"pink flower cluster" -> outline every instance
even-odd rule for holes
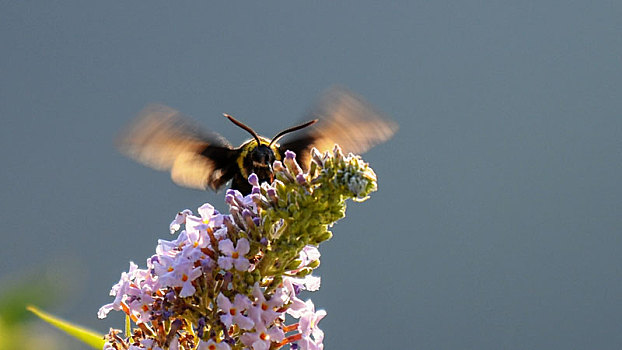
[[[318,150],[311,151],[311,163],[306,174],[297,163],[293,152],[285,152],[284,160],[273,163],[274,183],[259,183],[257,176],[251,174],[248,180],[252,187],[251,193],[245,197],[233,189],[226,192],[225,201],[229,206],[229,214],[221,214],[209,204],[201,205],[196,215],[188,209],[178,213],[170,225],[170,233],[179,235],[173,240],[159,240],[154,255],[147,260],[145,270],[130,262],[129,269],[112,288],[113,301],[101,307],[97,316],[103,318],[112,310],[122,311],[137,327],[128,327],[123,337],[121,331],[112,329],[106,337],[105,350],[167,349],[204,350],[228,349],[271,350],[287,346],[291,349],[314,350],[323,349],[324,334],[316,325],[327,314],[322,310],[316,311],[311,300],[303,301],[298,297],[301,290],[313,291],[319,289],[320,279],[311,273],[320,265],[317,246],[333,236],[328,228],[345,215],[346,199],[364,201],[377,187],[375,173],[360,157],[350,154],[345,157],[337,145],[332,153],[319,154]]]

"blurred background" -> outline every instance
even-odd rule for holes
[[[170,239],[167,226],[177,211],[209,202],[224,210],[223,193],[203,192],[176,187],[168,177],[123,157],[113,147],[114,136],[147,104],[155,101],[175,108],[239,145],[248,135],[223,118],[221,113],[230,113],[267,136],[299,121],[321,91],[335,84],[346,86],[401,124],[395,138],[363,155],[379,176],[379,191],[367,202],[349,205],[347,216],[334,227],[334,239],[322,245],[322,288],[311,296],[317,307],[329,311],[322,323],[326,349],[552,349],[622,349],[622,115],[622,3],[614,1],[435,1],[381,2],[372,1],[224,3],[33,1],[0,1],[0,223],[0,316],[8,329],[45,337],[46,348],[80,349],[85,347],[41,322],[21,315],[14,307],[28,299],[50,312],[105,333],[109,327],[124,328],[118,313],[102,321],[95,316],[99,307],[111,300],[107,293],[132,260],[144,267],[159,238]]]

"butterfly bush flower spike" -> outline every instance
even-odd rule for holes
[[[133,263],[111,290],[112,302],[101,307],[97,315],[103,319],[112,310],[123,312],[132,323],[128,334],[112,328],[107,336],[104,350],[148,349],[199,350],[214,350],[323,349],[324,332],[317,325],[327,315],[324,310],[316,310],[312,301],[300,299],[300,291],[317,291],[320,286],[320,278],[311,274],[320,264],[319,244],[331,238],[330,227],[345,215],[346,200],[364,201],[377,188],[376,175],[360,157],[350,154],[344,155],[337,146],[333,151],[322,154],[314,149],[311,155],[311,163],[306,174],[297,162],[295,153],[287,151],[282,161],[273,164],[275,179],[273,183],[260,183],[255,173],[248,176],[252,191],[247,197],[234,190],[226,191],[225,202],[229,208],[226,214],[220,213],[211,204],[203,204],[196,212],[186,209],[176,214],[169,227],[170,232],[176,236],[171,240],[158,240],[154,255],[147,259],[144,269]]]

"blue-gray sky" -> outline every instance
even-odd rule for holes
[[[159,173],[124,158],[113,147],[114,136],[146,103],[159,102],[176,108],[238,144],[247,136],[221,117],[223,112],[230,113],[269,136],[299,120],[321,90],[335,84],[348,86],[401,124],[396,137],[364,155],[378,174],[380,190],[366,203],[349,205],[348,216],[334,227],[334,239],[321,246],[323,287],[311,297],[329,315],[321,322],[327,349],[415,348],[420,349],[613,349],[622,348],[622,188],[622,3],[614,1],[543,1],[277,2],[229,3],[4,1],[0,5],[0,161],[1,281],[5,284],[50,268],[65,271],[73,282],[69,297],[53,312],[104,332],[111,326],[122,328],[121,319],[96,320],[98,306],[110,301],[108,291],[131,260],[143,265],[159,238],[168,238],[168,224],[178,209],[195,208],[207,200],[223,209],[222,194],[177,188],[164,173]]]

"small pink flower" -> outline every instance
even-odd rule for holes
[[[98,312],[98,318],[102,319],[106,317],[108,313],[112,310],[121,311],[121,303],[126,299],[129,292],[132,284],[135,278],[135,274],[139,267],[134,263],[130,261],[130,267],[128,272],[123,272],[120,279],[118,283],[113,286],[110,292],[110,295],[115,297],[114,301],[101,307]]]
[[[209,341],[200,340],[196,350],[229,350],[231,349],[229,345],[225,342],[216,342],[212,339],[207,340]]]
[[[306,307],[300,318],[298,330],[299,330],[303,338],[298,343],[301,349],[306,350],[323,350],[323,341],[324,335],[323,331],[318,328],[317,325],[326,315],[326,310],[321,310],[315,311],[314,303],[310,300],[305,301]]]
[[[176,214],[176,216],[169,226],[170,230],[170,233],[173,234],[179,230],[181,226],[181,224],[184,224],[187,216],[192,214],[192,210],[186,209]]]
[[[239,294],[235,295],[233,303],[225,296],[221,293],[217,297],[218,306],[224,314],[220,316],[220,320],[229,328],[235,323],[242,329],[249,330],[253,328],[254,322],[248,317],[241,314],[251,306],[251,301],[245,295]]]
[[[260,323],[269,324],[273,323],[276,318],[282,314],[277,312],[274,309],[281,307],[285,301],[285,296],[281,289],[277,290],[270,300],[266,299],[263,292],[260,287],[259,283],[255,283],[252,293],[255,298],[252,308],[249,309],[249,317],[256,323]]]
[[[247,239],[241,238],[237,243],[236,247],[234,249],[233,242],[229,239],[225,239],[219,242],[219,251],[225,255],[218,258],[218,265],[225,270],[230,270],[234,265],[236,270],[241,271],[247,271],[250,266],[249,260],[244,257],[250,250],[250,245]]]
[[[274,326],[267,328],[265,324],[259,323],[255,325],[255,330],[256,331],[242,334],[240,338],[243,344],[249,347],[254,350],[269,350],[272,342],[278,343],[286,337],[283,330],[278,327]]]

